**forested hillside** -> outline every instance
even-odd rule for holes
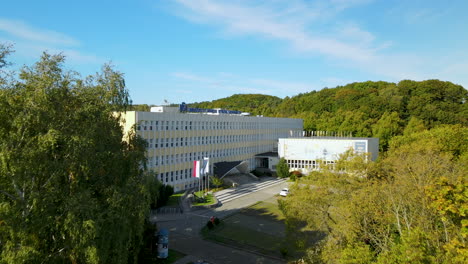
[[[334,167],[327,168],[323,163],[323,169],[296,179],[287,198],[279,200],[279,205],[285,216],[288,233],[298,248],[304,249],[304,256],[299,263],[468,263],[468,184],[468,121],[467,90],[461,86],[439,80],[415,81],[405,80],[396,84],[387,82],[362,82],[306,93],[265,104],[260,95],[236,95],[209,103],[195,104],[200,107],[221,107],[271,116],[304,118],[304,130],[351,132],[355,136],[380,138],[381,154],[378,162],[368,162],[350,152],[343,155]]]
[[[275,108],[283,101],[280,98],[273,96],[257,94],[236,94],[229,97],[216,100],[210,102],[192,103],[190,105],[191,107],[202,108],[221,108],[231,110],[236,110],[250,113],[253,115],[260,115],[271,116],[275,115]]]
[[[256,115],[260,115],[280,117],[294,117],[304,119],[304,130],[344,132],[351,132],[353,136],[362,137],[379,137],[381,141],[381,149],[386,150],[391,137],[403,134],[405,130],[418,130],[429,129],[442,124],[455,124],[468,125],[468,107],[467,103],[468,91],[461,86],[452,83],[437,80],[417,81],[404,80],[396,84],[387,82],[366,82],[354,83],[334,88],[328,88],[281,99],[276,97],[261,95],[237,95],[209,102],[190,104],[193,106],[207,108],[219,107],[228,109],[246,111]]]

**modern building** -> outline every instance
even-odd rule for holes
[[[278,156],[285,159],[291,171],[300,171],[303,173],[308,173],[319,168],[320,162],[324,162],[327,164],[333,164],[338,160],[340,155],[351,149],[357,153],[368,154],[369,159],[373,161],[377,159],[379,147],[379,138],[364,138],[342,137],[319,137],[283,138],[279,139],[278,146]],[[277,163],[277,161],[273,161],[273,164]]]
[[[193,161],[209,157],[212,172],[217,163],[224,165],[234,161],[251,170],[255,169],[255,154],[276,150],[279,138],[297,137],[302,135],[303,127],[303,120],[299,119],[250,116],[246,113],[217,109],[192,109],[183,104],[179,107],[153,107],[150,112],[129,111],[121,115],[125,133],[134,129],[136,133],[147,141],[148,145],[147,151],[148,167],[156,172],[159,180],[165,184],[171,185],[178,191],[197,186],[198,179],[192,177]]]

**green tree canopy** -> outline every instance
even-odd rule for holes
[[[279,178],[286,178],[290,176],[289,167],[285,159],[281,157],[277,165],[276,166],[276,171]]]
[[[341,132],[343,134],[351,134],[357,137],[380,137],[381,149],[386,150],[392,137],[415,131],[419,131],[426,128],[430,129],[443,124],[455,124],[468,125],[468,91],[461,86],[448,82],[436,80],[418,81],[404,80],[398,83],[393,83],[380,81],[376,82],[369,81],[352,83],[342,86],[303,93],[282,99],[272,96],[253,94],[237,95],[208,102],[190,104],[195,107],[214,108],[218,107],[249,112],[255,115],[262,115],[274,117],[287,117],[302,118],[304,122],[304,129],[309,130]]]
[[[309,246],[309,260],[327,263],[466,263],[468,259],[468,220],[467,215],[468,191],[466,158],[468,154],[466,143],[468,139],[468,128],[460,125],[444,125],[429,130],[415,131],[406,135],[394,137],[389,143],[389,149],[383,159],[376,163],[366,163],[362,157],[346,153],[339,159],[335,167],[316,172],[302,178],[291,188],[293,195],[280,201],[280,206],[285,214],[289,229],[298,239],[303,230],[326,233],[325,238],[318,243]]]
[[[144,223],[149,207],[148,191],[144,184],[144,143],[133,135],[126,143],[122,141],[123,136],[118,117],[113,112],[124,110],[130,102],[122,74],[105,65],[99,74],[82,79],[76,73],[63,70],[64,56],[44,53],[39,62],[30,67],[22,68],[16,80],[5,84],[0,94],[0,263],[126,263],[135,261],[140,246]]]
[[[234,110],[251,113],[253,115],[263,115],[267,116],[272,114],[276,106],[281,102],[280,98],[273,96],[257,94],[236,94],[229,97],[216,100],[209,102],[191,103],[189,106],[199,108],[221,108],[230,110]]]

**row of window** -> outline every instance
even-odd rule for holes
[[[163,183],[167,183],[176,181],[184,179],[190,179],[188,178],[192,177],[192,168],[188,169],[182,170],[180,170],[163,173],[161,173],[158,175],[158,179]]]
[[[238,147],[240,148],[221,149],[210,151],[210,153],[206,152],[195,152],[167,155],[148,157],[148,167],[152,168],[161,165],[166,165],[177,164],[187,162],[191,162],[194,160],[200,160],[204,157],[217,158],[232,156],[243,155],[245,154],[257,152],[257,147]]]
[[[258,129],[258,123],[250,122],[229,122],[207,121],[178,121],[170,120],[172,121],[158,120],[155,121],[140,121],[137,127],[137,130],[144,130],[142,131],[151,130],[159,131],[168,130],[223,130],[230,129],[228,130],[239,129]]]
[[[311,160],[286,160],[287,163],[290,169],[318,169],[320,164],[320,162],[319,161]],[[332,161],[329,160],[325,161],[325,164],[335,164],[335,161]]]
[[[149,149],[158,148],[163,148],[174,147],[206,145],[217,144],[236,143],[241,142],[254,141],[258,141],[261,136],[259,135],[252,134],[250,135],[237,135],[215,136],[187,137],[173,138],[153,138],[147,139],[148,147]]]

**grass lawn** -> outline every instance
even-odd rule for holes
[[[242,209],[241,212],[242,213],[247,215],[256,216],[270,220],[278,221],[282,221],[285,219],[283,214],[279,208],[275,198],[274,200],[268,201],[260,201],[249,207]]]
[[[281,238],[251,229],[238,224],[221,222],[223,223],[211,230],[207,228],[202,229],[202,234],[205,239],[211,240],[238,247],[260,252],[267,255],[272,255],[280,258],[280,250],[284,246]]]
[[[274,198],[259,202],[236,213],[222,220],[220,224],[210,231],[207,227],[202,229],[202,236],[206,239],[215,241],[252,251],[256,251],[270,256],[281,257],[291,260],[299,258],[304,254],[303,250],[323,238],[323,234],[316,231],[302,229],[292,234],[287,234],[284,222],[284,217],[278,206],[277,199],[283,199],[280,197],[272,197]]]
[[[203,202],[199,201],[197,201],[197,199],[196,198],[192,204],[194,206],[210,205],[215,203],[215,200],[213,194],[210,193],[204,196],[205,200]],[[203,195],[204,194],[198,192],[196,193],[197,197],[202,197]]]
[[[177,206],[179,204],[179,200],[183,195],[183,193],[176,193],[178,194],[174,194],[169,197],[167,204],[167,206]]]
[[[222,220],[221,224],[210,230],[205,227],[202,231],[202,236],[207,239],[224,243],[239,247],[257,251],[272,256],[281,257],[281,252],[289,248],[288,244],[284,236],[284,218],[276,203],[276,199],[269,201],[259,202],[250,207],[244,209],[230,217]],[[268,232],[262,232],[262,228],[257,228],[260,226],[267,226]]]

